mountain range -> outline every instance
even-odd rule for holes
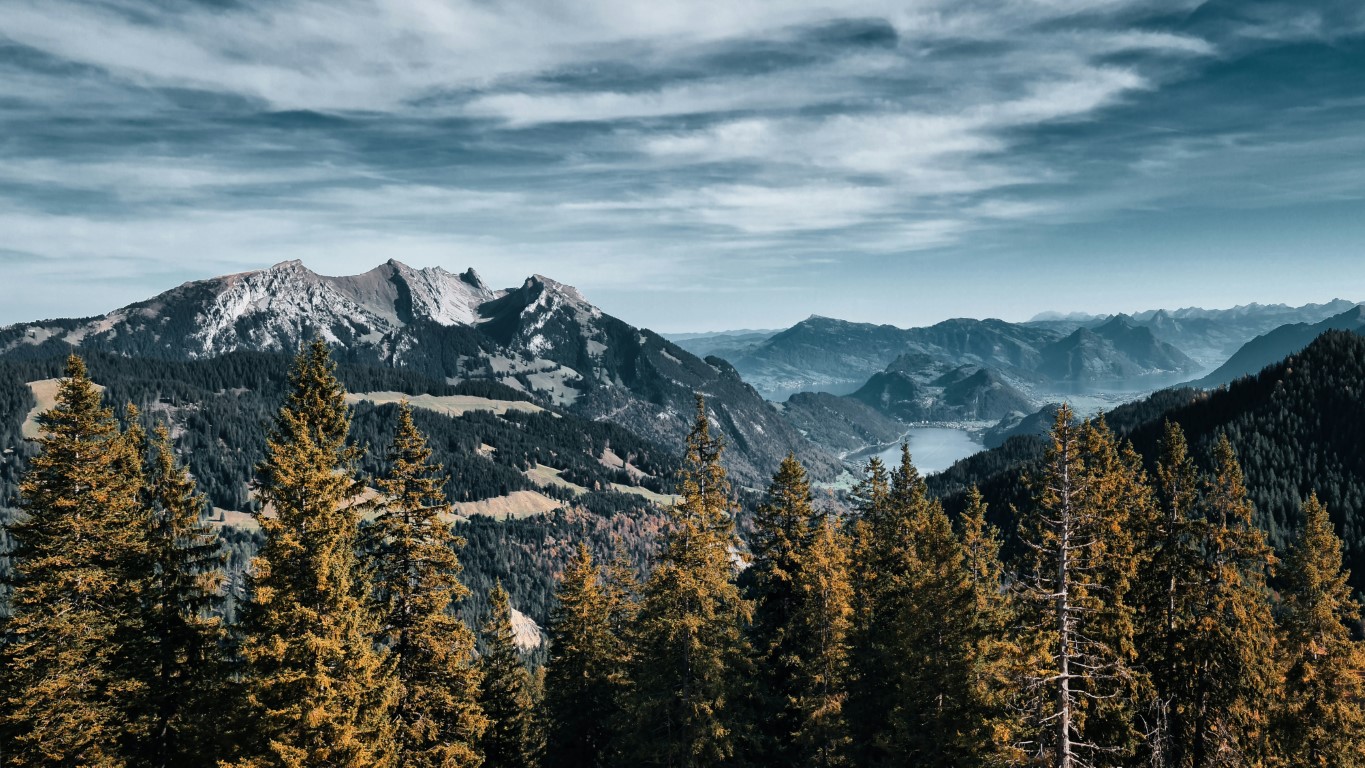
[[[612,421],[671,450],[679,450],[694,410],[694,392],[706,395],[709,411],[730,446],[729,467],[741,483],[759,484],[788,452],[797,453],[817,478],[831,478],[843,469],[836,456],[810,442],[720,358],[701,359],[648,330],[637,329],[593,306],[574,288],[537,274],[512,289],[490,289],[472,270],[456,275],[439,268],[415,269],[392,260],[359,276],[333,277],[316,274],[294,260],[266,269],[192,282],[102,316],[18,324],[0,330],[0,356],[43,357],[78,349],[166,360],[198,360],[241,351],[288,351],[314,336],[330,341],[346,361],[411,370],[438,382],[493,380],[527,395],[542,406],[560,408],[586,419]]]
[[[748,382],[767,397],[778,400],[798,391],[854,392],[893,365],[906,372],[907,365],[895,362],[904,355],[918,355],[925,368],[921,380],[933,372],[970,364],[986,367],[1044,393],[1066,392],[1085,387],[1150,389],[1179,381],[1223,363],[1248,341],[1283,325],[1297,323],[1314,324],[1355,307],[1353,302],[1338,299],[1325,303],[1299,306],[1249,304],[1227,309],[1150,310],[1129,315],[1044,314],[1022,324],[996,320],[954,319],[919,329],[845,321],[815,316],[777,333],[747,331],[706,335],[704,339],[673,337],[681,347],[728,359]]]

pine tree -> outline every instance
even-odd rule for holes
[[[462,567],[456,553],[465,544],[442,517],[451,511],[443,490],[444,478],[442,466],[431,463],[431,450],[414,422],[407,402],[398,406],[396,434],[388,452],[389,472],[376,483],[383,496],[378,513],[366,534],[380,616],[380,638],[388,650],[398,690],[393,712],[395,757],[399,765],[412,768],[465,768],[479,765],[476,743],[488,723],[478,707],[479,676],[474,664],[474,635],[451,610],[469,591],[458,579]]]
[[[729,502],[729,486],[719,460],[723,449],[720,439],[712,436],[704,400],[698,396],[697,418],[687,440],[687,459],[680,486],[681,500],[669,510],[670,524],[657,565],[644,587],[634,635],[634,663],[628,730],[635,739],[629,757],[634,764],[689,768],[726,764],[734,758],[740,738],[734,688],[747,676],[742,629],[749,619],[749,608],[735,585],[731,553],[737,545]]]
[[[1362,768],[1365,760],[1365,647],[1352,639],[1346,625],[1359,621],[1360,609],[1353,601],[1342,564],[1342,542],[1335,534],[1327,510],[1313,494],[1303,506],[1304,528],[1284,562],[1282,653],[1287,672],[1278,741],[1283,751],[1283,765],[1310,768]]]
[[[140,429],[129,427],[143,461],[142,517],[143,559],[138,565],[138,636],[128,644],[135,649],[129,672],[142,683],[139,696],[126,714],[131,721],[130,748],[135,764],[165,768],[172,766],[213,764],[224,745],[225,701],[228,697],[228,664],[224,652],[226,638],[219,616],[225,557],[217,537],[201,519],[207,504],[185,466],[177,462],[167,427],[158,424],[149,445]]]
[[[479,663],[482,680],[479,703],[489,722],[479,743],[484,768],[531,768],[536,765],[538,750],[531,677],[516,644],[509,596],[499,583],[489,594],[490,614],[483,626],[482,634],[485,651]]]
[[[1022,635],[1025,669],[1022,703],[1026,718],[1017,751],[1054,768],[1071,768],[1104,763],[1107,754],[1122,753],[1126,745],[1103,724],[1090,722],[1094,703],[1126,697],[1131,676],[1122,649],[1114,646],[1113,609],[1105,601],[1114,599],[1104,558],[1109,550],[1109,512],[1095,506],[1103,471],[1086,465],[1086,428],[1075,426],[1070,408],[1062,406],[1054,424],[1038,496],[1030,514],[1020,521],[1020,537],[1029,552],[1018,579],[1023,617]]]
[[[979,765],[995,764],[1008,754],[1022,728],[1017,713],[1011,709],[1008,693],[1013,683],[1013,661],[1019,657],[1020,650],[1012,632],[1014,612],[1006,586],[1004,569],[1000,556],[1001,543],[997,529],[987,522],[987,506],[979,489],[974,486],[969,490],[966,507],[960,519],[960,538],[964,564],[971,593],[970,624],[965,661],[969,691],[967,710],[964,714],[963,742],[975,747],[966,753],[963,760]]]
[[[69,357],[53,408],[39,415],[41,453],[33,458],[21,484],[23,516],[9,528],[14,539],[12,611],[0,665],[3,700],[0,709],[0,757],[7,765],[32,767],[78,765],[105,768],[127,764],[119,746],[125,731],[123,709],[138,690],[123,672],[121,636],[134,619],[129,610],[135,595],[129,564],[139,555],[139,463],[133,442],[121,434],[110,409],[105,407],[80,358]]]
[[[290,374],[290,393],[267,443],[267,458],[259,468],[261,498],[267,506],[255,515],[266,539],[253,563],[250,602],[245,610],[242,653],[246,666],[246,700],[251,728],[257,738],[245,765],[302,768],[309,766],[385,766],[390,764],[394,686],[383,655],[371,640],[376,629],[369,603],[370,585],[360,572],[358,553],[361,485],[353,478],[360,450],[348,442],[349,418],[344,396],[326,345],[318,340],[301,351]]]
[[[576,555],[566,568],[557,591],[557,603],[549,628],[550,650],[546,669],[544,710],[547,733],[547,745],[543,763],[550,768],[602,768],[612,763],[618,750],[614,727],[619,719],[618,702],[622,692],[622,661],[625,643],[614,623],[614,598],[587,546],[580,543]]]
[[[863,475],[851,494],[853,513],[847,526],[851,552],[850,578],[853,598],[853,613],[849,636],[849,691],[845,708],[852,737],[851,753],[856,764],[869,766],[885,756],[889,717],[896,690],[894,671],[899,667],[898,659],[888,655],[881,639],[895,629],[883,626],[887,615],[881,595],[889,589],[887,582],[893,577],[895,565],[887,550],[888,531],[893,531],[890,475],[878,457],[872,457],[864,469]]]
[[[796,569],[793,582],[795,598],[789,633],[793,659],[786,705],[794,715],[791,732],[785,737],[790,740],[789,760],[775,759],[771,763],[829,768],[850,764],[849,752],[851,739],[844,705],[847,698],[848,674],[848,637],[852,615],[852,589],[849,579],[848,544],[832,519],[815,520],[809,543]]]
[[[789,455],[781,464],[768,489],[766,501],[756,510],[750,542],[753,560],[747,575],[751,580],[750,596],[754,605],[750,639],[755,661],[758,717],[755,725],[761,753],[780,763],[791,760],[792,738],[805,714],[796,709],[795,699],[800,693],[795,686],[798,668],[806,662],[804,640],[795,627],[796,615],[803,601],[798,591],[798,579],[811,542],[814,513],[806,473],[794,455]]]
[[[1202,556],[1200,549],[1207,527],[1196,511],[1199,496],[1198,473],[1180,425],[1167,420],[1160,443],[1155,479],[1155,502],[1146,521],[1135,521],[1147,560],[1134,588],[1138,627],[1137,640],[1140,656],[1150,678],[1151,700],[1142,714],[1154,763],[1179,767],[1187,765],[1195,736],[1191,717],[1195,660],[1190,650],[1198,609],[1196,605],[1202,579]]]
[[[1198,593],[1197,618],[1189,648],[1196,665],[1192,675],[1190,764],[1198,768],[1234,760],[1250,765],[1261,764],[1267,757],[1269,733],[1268,715],[1278,694],[1276,634],[1266,581],[1276,560],[1261,530],[1253,523],[1253,511],[1231,443],[1221,434],[1214,450],[1214,474],[1207,480],[1204,497],[1206,522],[1204,577]]]

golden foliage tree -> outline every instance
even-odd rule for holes
[[[266,539],[253,563],[250,600],[244,615],[242,655],[246,665],[246,703],[255,740],[245,765],[296,768],[315,766],[366,768],[390,764],[392,753],[392,709],[396,692],[383,654],[374,645],[375,624],[369,602],[370,584],[360,571],[358,558],[361,485],[355,478],[359,449],[348,441],[349,419],[344,392],[325,344],[317,340],[299,352],[290,375],[290,392],[267,443],[267,458],[259,467],[261,500],[267,505],[256,515]]]
[[[474,665],[474,635],[451,610],[469,592],[459,579],[461,567],[457,552],[464,544],[443,516],[451,511],[443,489],[445,477],[441,465],[431,463],[431,449],[414,422],[410,408],[405,401],[398,406],[395,437],[387,453],[389,471],[375,482],[382,495],[376,517],[365,533],[379,614],[379,640],[389,651],[389,660],[398,688],[393,711],[395,759],[399,765],[414,768],[472,768],[480,763],[475,744],[488,724],[478,705],[479,675]]]

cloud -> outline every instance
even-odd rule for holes
[[[5,0],[0,43],[0,107],[7,117],[0,149],[0,220],[9,264],[30,252],[43,275],[188,274],[187,253],[202,259],[201,273],[303,256],[350,271],[387,258],[479,268],[510,283],[532,269],[609,291],[703,284],[791,290],[787,276],[860,260],[1004,251],[1014,242],[1042,243],[1071,225],[1119,220],[1133,211],[1260,207],[1358,199],[1362,169],[1353,135],[1365,106],[1352,100],[1365,12],[1350,3],[1299,4],[1272,0],[1223,5],[1193,0],[788,0],[777,13],[769,0],[395,0],[81,1]],[[732,275],[738,258],[755,271],[751,279]]]

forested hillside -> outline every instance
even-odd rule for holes
[[[1187,389],[1161,391],[1145,400],[1122,406],[1105,416],[1117,433],[1131,439],[1150,470],[1156,462],[1158,439],[1166,419],[1184,428],[1196,460],[1206,468],[1211,460],[1211,446],[1224,433],[1237,445],[1257,519],[1276,549],[1283,549],[1301,525],[1300,506],[1315,491],[1329,510],[1338,533],[1345,541],[1346,560],[1355,590],[1365,592],[1365,453],[1360,448],[1365,426],[1365,337],[1354,333],[1329,330],[1299,353],[1258,373],[1209,392]],[[998,515],[1011,505],[1022,506],[1030,493],[1021,475],[1036,473],[1044,441],[1030,437],[1015,437],[999,448],[976,455],[929,479],[930,486],[954,512],[965,507],[966,488],[979,485]]]
[[[206,505],[164,425],[145,426],[134,405],[118,420],[78,357],[69,359],[21,481],[23,514],[8,521],[7,610],[0,616],[0,756],[10,765],[325,767],[418,766],[530,768],[893,766],[1085,768],[1359,766],[1365,763],[1365,646],[1329,506],[1308,492],[1278,558],[1258,520],[1235,439],[1256,438],[1258,392],[1277,397],[1340,389],[1335,405],[1360,391],[1360,338],[1328,334],[1280,372],[1208,397],[1181,390],[1113,415],[1152,454],[1146,458],[1107,425],[1060,408],[1041,452],[1027,455],[1033,482],[1004,529],[991,525],[988,502],[973,488],[955,521],[916,471],[907,446],[894,473],[872,458],[843,510],[816,503],[807,473],[793,455],[784,460],[741,535],[715,414],[700,395],[678,472],[678,500],[653,518],[568,511],[517,529],[485,518],[456,527],[443,471],[411,405],[384,406],[381,446],[357,443],[345,387],[321,341],[304,348],[291,367],[256,470],[256,555],[231,608],[227,549],[202,518]],[[512,596],[549,591],[544,638],[524,620]],[[1288,417],[1303,445],[1335,444],[1337,428]],[[1328,376],[1318,367],[1347,353],[1359,364]],[[1190,441],[1178,418],[1212,434]]]

